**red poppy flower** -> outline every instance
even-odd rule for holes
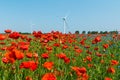
[[[52,48],[51,46],[47,46],[46,48],[49,52],[50,50],[51,52]]]
[[[21,45],[20,48],[22,50],[28,50],[29,49],[29,45]]]
[[[25,61],[27,62],[23,62],[20,64],[20,68],[24,68],[29,69],[33,71],[37,69],[37,63],[34,61]]]
[[[33,61],[30,61],[31,67],[30,65],[30,70],[34,71],[35,70],[37,69],[38,63]]]
[[[2,51],[7,50],[7,47],[6,46],[2,47],[1,50],[4,50]]]
[[[12,46],[8,46],[7,49],[7,50],[11,52],[12,51],[17,48],[17,45],[10,45]]]
[[[21,35],[20,38],[22,39],[26,39],[29,38],[25,35]]]
[[[1,45],[5,45],[7,43],[4,42],[0,42]]]
[[[12,31],[13,30],[7,29],[3,31],[6,33],[11,33]]]
[[[33,33],[34,37],[39,38],[42,36],[42,32],[40,31],[35,32],[37,31],[33,31]]]
[[[10,61],[5,57],[3,57],[2,60],[3,63],[8,63]]]
[[[81,46],[82,45],[85,45],[85,40],[84,39],[80,41]]]
[[[36,58],[38,58],[38,54],[37,53],[33,53],[33,57]]]
[[[96,44],[97,42],[94,40],[92,40],[92,44]]]
[[[75,71],[78,71],[79,69],[80,68],[76,66],[72,66],[71,69]]]
[[[93,64],[88,64],[88,66],[89,68],[93,67]]]
[[[101,53],[97,52],[96,51],[96,56],[101,57],[103,55]]]
[[[21,51],[14,49],[13,51],[15,55],[16,59],[18,59],[19,60],[24,58],[24,53],[21,52]]]
[[[9,34],[9,37],[13,39],[18,39],[20,36],[19,32],[13,32]]]
[[[43,67],[49,69],[47,70],[51,70],[54,64],[53,62],[45,62],[43,65]]]
[[[113,80],[111,78],[107,77],[106,76],[104,80]]]
[[[95,44],[101,41],[101,36],[98,36],[93,39],[95,40],[92,40],[92,44]]]
[[[5,40],[6,38],[6,36],[1,34],[0,35],[0,40]]]
[[[113,67],[109,67],[107,71],[108,72],[114,74],[115,73],[115,69]]]
[[[80,49],[75,49],[75,52],[80,53],[83,51]]]
[[[73,43],[75,41],[71,39],[67,40],[70,42],[68,43]]]
[[[53,38],[55,39],[59,38],[59,35],[55,34],[53,34]]]
[[[15,42],[11,42],[11,46],[16,46],[17,48],[18,44]]]
[[[85,67],[80,67],[82,68],[75,66],[74,67],[73,65],[72,70],[81,72],[82,73],[86,73],[86,71],[87,71]]]
[[[111,60],[111,65],[118,65],[120,63],[116,60]]]
[[[86,58],[90,63],[92,60],[92,58],[90,56],[86,56]]]
[[[29,62],[25,61],[27,62],[23,62],[20,64],[20,68],[24,68],[29,69],[31,65],[30,66],[30,62]]]
[[[101,36],[96,36],[98,37],[95,37],[94,41],[95,39],[95,42],[100,42],[101,40]]]
[[[73,68],[72,66],[72,71],[73,69],[76,73],[76,74],[78,77],[82,75],[83,74],[79,71],[79,67],[74,66]]]
[[[94,50],[98,50],[100,48],[96,47],[95,46]]]
[[[65,63],[68,64],[70,63],[70,58],[65,57],[64,60]]]
[[[59,43],[65,44],[66,41],[62,39],[60,39]]]
[[[92,52],[88,50],[87,50],[86,49],[86,53],[90,54],[91,56]]]
[[[82,73],[86,73],[86,71],[87,71],[85,67],[81,67],[80,69],[79,67],[79,71]]]
[[[43,75],[41,80],[57,80],[56,76],[52,73],[47,73]]]
[[[112,39],[116,39],[117,37],[117,35],[115,33],[112,37],[114,38]]]
[[[67,49],[68,47],[69,46],[65,45],[61,48],[63,49]]]
[[[81,76],[87,72],[86,68],[85,67],[81,67],[81,68],[76,66],[72,66],[74,67],[71,67],[73,71],[74,70],[76,72],[77,76]]]
[[[40,55],[42,56],[41,57],[45,59],[49,58],[49,54],[48,53],[44,53]]]
[[[23,53],[20,51],[16,49],[13,49],[12,51],[5,53],[5,57],[12,63],[14,63],[17,58],[19,60],[24,58],[24,53]]]
[[[61,59],[65,59],[66,58],[66,54],[62,53],[58,54],[56,54],[57,57]]]
[[[74,49],[79,49],[79,46],[76,46],[75,44]]]
[[[54,43],[53,46],[58,47],[60,46],[60,43]]]
[[[23,41],[19,42],[18,43],[19,46],[24,45],[29,45],[31,43],[29,42],[21,42]]]
[[[108,44],[104,44],[103,46],[106,50],[109,46]]]
[[[81,80],[88,80],[89,78],[88,74],[84,73],[83,75],[82,73],[82,77]]]
[[[85,48],[90,48],[90,45],[86,45]]]
[[[33,80],[32,77],[28,76],[26,76],[25,80]]]
[[[27,58],[32,58],[33,54],[31,53],[26,53]]]
[[[104,62],[104,60],[102,60],[99,62],[103,64]]]
[[[16,57],[14,53],[10,52],[7,52],[6,51],[5,56],[9,61],[10,63],[14,63],[16,59]]]

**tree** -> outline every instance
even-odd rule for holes
[[[75,34],[79,34],[79,31],[75,31]]]
[[[89,32],[88,30],[88,34],[91,34],[90,30]]]
[[[82,31],[82,34],[85,34],[86,32],[87,31]]]
[[[100,34],[103,34],[103,31],[100,31]]]

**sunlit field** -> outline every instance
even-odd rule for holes
[[[49,33],[43,33],[40,31],[35,31],[31,34],[27,35],[12,31],[8,29],[9,30],[5,30],[5,34],[0,34],[0,80],[120,80],[120,62],[119,64],[120,58],[120,40],[118,39],[119,35],[117,34],[94,34],[96,35],[88,34],[76,34],[70,33],[64,34],[60,32],[56,31],[52,31]]]

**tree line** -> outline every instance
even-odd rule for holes
[[[82,31],[82,34],[118,34],[118,31],[99,31],[101,32],[95,31],[91,31],[85,32],[87,31]],[[80,34],[80,32],[79,31],[75,31],[75,34]]]

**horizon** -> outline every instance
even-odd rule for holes
[[[37,30],[34,32],[38,32],[39,31],[43,33],[43,34],[50,33],[53,31],[55,32],[59,32],[63,34],[70,34],[68,33],[77,34],[97,34],[95,33],[102,34],[111,33],[115,33],[120,34],[120,31],[112,30],[114,31],[81,31],[81,32],[77,30],[75,32],[71,32],[63,33],[65,32],[55,31],[53,30],[49,32],[43,32],[39,30]],[[35,31],[29,32],[25,32],[15,31],[11,30],[11,33],[16,32],[20,33],[21,34],[33,34],[33,32]],[[1,33],[0,31],[0,34],[6,34],[5,30]],[[7,29],[6,28],[6,30],[7,30]],[[10,29],[9,28],[9,30],[10,30]]]
[[[0,12],[1,10],[0,17],[0,32],[2,32],[3,33],[5,29],[10,29],[14,31],[23,32],[30,32],[35,30],[36,31],[41,31],[45,33],[50,32],[53,30],[56,31],[64,32],[63,28],[64,26],[63,20],[62,18],[66,16],[67,16],[66,21],[67,22],[66,31],[67,33],[70,32],[74,33],[76,31],[80,31],[80,32],[84,31],[88,32],[89,31],[119,31],[120,29],[120,8],[119,10],[120,5],[120,1],[118,0],[115,1],[111,0],[103,0],[99,1],[95,0],[88,1],[88,0],[85,1],[81,0],[62,0],[58,1],[54,0],[49,1],[47,0],[31,0],[27,1],[23,0],[18,1],[14,0],[9,1],[3,0],[5,1],[0,1]],[[32,30],[31,28],[32,25]]]

